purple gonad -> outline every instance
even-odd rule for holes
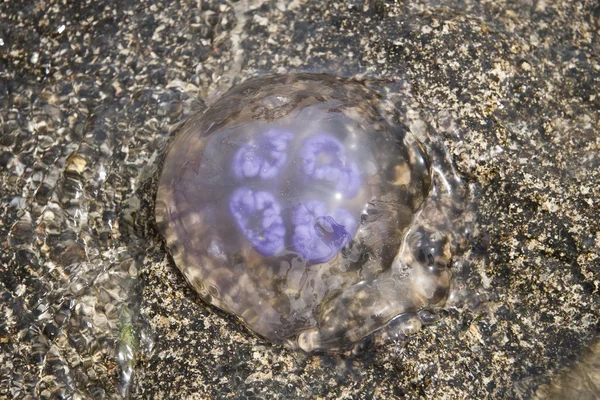
[[[307,177],[291,184],[316,196],[326,193],[333,198],[340,195],[347,199],[355,198],[361,188],[362,178],[356,162],[348,157],[343,143],[332,135],[324,133],[311,136],[300,143],[299,149],[291,145],[295,135],[288,130],[271,128],[261,136],[243,145],[235,154],[231,162],[234,177],[248,185],[235,190],[229,200],[229,210],[240,231],[258,253],[264,256],[280,255],[285,249],[294,251],[310,263],[321,263],[331,260],[342,247],[352,240],[357,227],[356,219],[345,208],[332,208],[322,199],[310,198],[296,201],[290,210],[282,212],[280,200],[289,205],[291,199],[285,200],[276,196],[280,193],[281,185],[290,185],[290,181],[273,178],[302,176]],[[311,186],[321,186],[324,190],[314,192]],[[300,161],[288,163],[288,159]],[[256,184],[263,189],[256,190]]]
[[[271,179],[277,176],[281,169],[285,166],[287,159],[286,149],[293,136],[291,132],[274,129],[270,129],[267,133],[254,142],[248,143],[241,147],[236,153],[232,162],[232,169],[237,179],[253,178],[257,177],[264,180]]]
[[[297,205],[293,210],[292,221],[294,228],[292,239],[294,249],[309,262],[318,263],[329,261],[347,243],[352,239],[357,225],[355,220],[347,210],[340,208],[335,209],[332,213],[328,213],[326,203],[315,200],[311,200]]]
[[[302,170],[305,175],[317,181],[324,181],[334,186],[336,190],[342,193],[345,198],[349,199],[354,198],[360,189],[362,184],[362,178],[357,164],[347,158],[344,146],[338,139],[329,134],[320,134],[307,138],[303,144],[300,154],[302,162]]]
[[[229,208],[232,215],[240,230],[256,251],[265,256],[271,256],[282,251],[284,247],[286,230],[280,215],[281,211],[281,207],[272,194],[262,191],[253,191],[248,188],[243,187],[236,190],[231,197],[229,203]]]

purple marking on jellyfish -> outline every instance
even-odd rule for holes
[[[284,249],[286,230],[280,215],[281,211],[281,207],[273,195],[268,192],[262,191],[253,191],[245,187],[236,190],[232,195],[229,201],[229,210],[239,229],[257,252],[265,256],[272,256]]]
[[[301,150],[300,155],[302,162],[302,170],[304,174],[316,180],[323,180],[331,182],[335,184],[335,189],[343,194],[345,198],[349,199],[355,197],[362,185],[362,179],[360,171],[356,163],[347,158],[344,146],[338,139],[331,135],[327,134],[319,134],[306,139]]]
[[[351,240],[354,235],[357,225],[356,221],[347,210],[340,208],[335,209],[332,213],[328,213],[326,203],[316,200],[311,200],[296,205],[293,210],[292,219],[294,230],[292,240],[295,250],[310,262],[319,263],[329,261],[347,243]]]
[[[232,162],[232,168],[235,176],[239,179],[258,177],[262,179],[269,179],[274,178],[285,164],[287,160],[286,150],[289,143],[293,138],[293,134],[289,131],[283,131],[275,129],[271,129],[256,141],[246,144],[239,149],[234,156]]]

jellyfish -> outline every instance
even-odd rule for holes
[[[406,127],[382,112],[370,88],[361,82],[320,74],[298,74],[253,78],[233,88],[204,112],[194,115],[179,128],[165,155],[160,174],[155,210],[157,223],[177,267],[205,301],[237,316],[252,331],[274,342],[305,351],[344,351],[361,339],[385,326],[400,315],[416,312],[439,303],[448,289],[450,276],[445,266],[431,265],[429,258],[417,257],[422,248],[412,251],[407,239],[432,190],[432,168],[423,146]]]

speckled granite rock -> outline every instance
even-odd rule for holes
[[[159,2],[1,3],[0,8],[0,308],[0,397],[138,398],[522,398],[556,396],[564,368],[597,368],[599,322],[600,225],[598,221],[600,169],[600,7],[597,2],[511,2],[427,1],[393,4],[375,0],[336,2]],[[439,321],[401,343],[370,347],[368,352],[352,359],[299,355],[255,338],[232,318],[200,302],[171,263],[150,223],[152,182],[157,160],[176,122],[202,107],[240,78],[267,72],[289,72],[301,70],[320,71],[345,75],[395,78],[407,85],[454,156],[459,171],[475,186],[479,215],[472,248],[451,267],[469,302],[448,309]],[[571,390],[591,391],[583,385]]]

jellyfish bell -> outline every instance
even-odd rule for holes
[[[161,172],[155,210],[157,223],[178,268],[205,301],[237,316],[250,329],[271,341],[307,351],[341,351],[406,312],[416,312],[439,301],[439,296],[429,298],[421,293],[434,290],[438,279],[405,251],[404,240],[428,198],[432,185],[432,169],[422,145],[403,127],[382,115],[370,90],[363,83],[321,74],[255,77],[232,89],[205,112],[193,116],[179,129],[166,154]],[[408,273],[398,273],[398,264],[407,269]],[[412,269],[410,262],[420,265]]]

